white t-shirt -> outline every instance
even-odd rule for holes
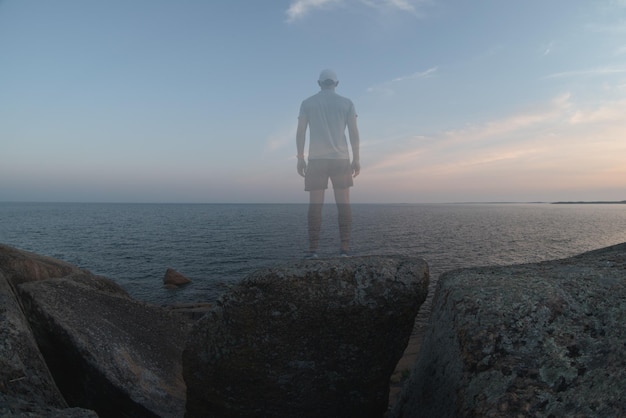
[[[309,159],[349,159],[349,151],[345,132],[349,118],[356,117],[355,108],[351,100],[339,95],[329,88],[319,92],[303,101],[300,108],[300,117],[305,116],[309,123]]]

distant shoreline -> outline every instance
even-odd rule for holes
[[[573,201],[553,202],[553,204],[626,204],[626,200],[622,200],[624,201]]]

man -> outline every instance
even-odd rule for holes
[[[335,93],[338,82],[335,72],[327,69],[320,73],[318,84],[321,90],[316,94],[304,100],[301,104],[296,135],[297,155],[298,160],[297,169],[298,173],[305,178],[305,191],[309,192],[308,224],[309,244],[309,252],[306,258],[317,258],[317,253],[320,233],[325,190],[328,186],[328,179],[332,182],[335,200],[337,206],[340,237],[340,256],[348,256],[352,217],[350,204],[349,189],[353,184],[353,178],[360,174],[359,135],[356,119],[357,115],[352,101]],[[308,166],[304,156],[307,126],[309,130],[309,143]],[[352,154],[352,163],[350,163],[350,156],[345,132],[347,126]]]

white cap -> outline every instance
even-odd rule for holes
[[[327,80],[332,80],[335,84],[338,80],[336,75],[334,71],[330,69],[326,69],[322,71],[321,72],[318,81],[320,82],[324,82]]]

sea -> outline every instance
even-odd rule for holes
[[[214,301],[252,271],[303,258],[307,249],[306,204],[159,204],[95,203],[16,203],[0,202],[0,243],[62,260],[114,280],[135,298],[150,303],[163,305]],[[431,277],[431,297],[439,274],[454,269],[487,265],[494,266],[535,262],[563,258],[626,241],[626,204],[481,203],[477,204],[353,204],[352,252],[353,256],[402,254],[424,258],[429,265]],[[320,257],[337,257],[339,250],[336,206],[330,202],[324,206]],[[192,279],[192,284],[175,290],[163,287],[163,277],[169,267]]]

